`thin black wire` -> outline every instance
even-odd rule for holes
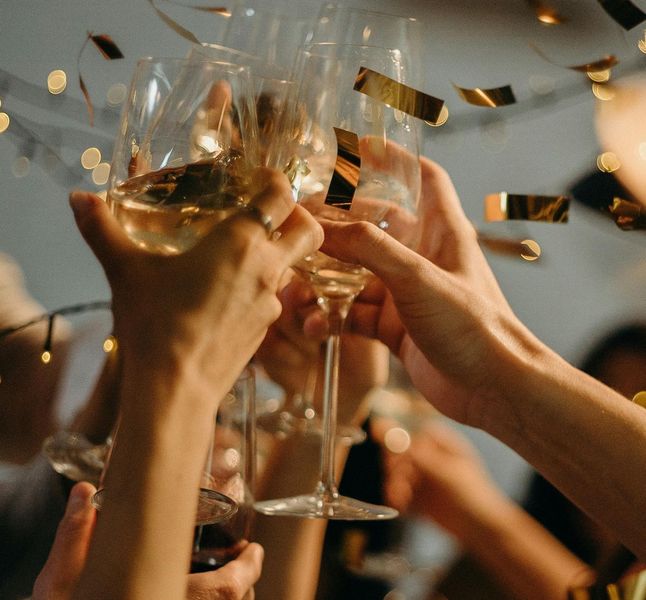
[[[107,301],[94,301],[94,302],[71,305],[60,308],[50,312],[44,313],[39,316],[18,325],[0,329],[0,339],[23,330],[33,325],[43,321],[49,321],[51,324],[56,316],[63,316],[73,314],[77,314],[94,310],[103,310],[111,308],[111,302]]]

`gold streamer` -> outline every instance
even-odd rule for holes
[[[529,262],[537,260],[541,255],[541,249],[538,243],[533,240],[526,239],[522,240],[488,235],[478,232],[478,242],[483,246],[492,252],[505,256],[516,257],[520,257]]]
[[[337,158],[332,178],[325,201],[327,205],[346,210],[350,210],[358,182],[361,164],[361,159],[359,151],[359,140],[356,133],[333,127],[337,140]]]
[[[558,25],[563,24],[566,20],[558,11],[551,6],[541,0],[527,0],[528,4],[533,8],[537,19],[542,23],[546,25]]]
[[[506,191],[485,196],[485,220],[489,222],[497,221],[516,220],[534,221],[554,223],[567,223],[569,214],[569,198],[565,196],[546,196],[509,194]]]
[[[400,111],[433,124],[437,123],[444,105],[444,101],[412,88],[404,84],[365,67],[360,67],[353,89]]]
[[[599,0],[602,7],[606,12],[610,16],[622,27],[626,30],[629,30],[643,22],[646,18],[646,14],[638,7],[628,0]]]
[[[192,43],[200,45],[201,43],[192,32],[185,28],[156,6],[153,0],[148,0],[150,4],[164,23],[179,35]]]
[[[626,231],[635,230],[642,230],[646,229],[646,208],[640,204],[616,197],[615,197],[612,204],[609,208],[612,217],[619,228]]]
[[[530,47],[542,58],[546,61],[556,66],[584,73],[595,73],[607,70],[617,65],[620,61],[613,55],[607,55],[598,60],[583,64],[566,66],[553,61],[537,46],[530,42]]]
[[[467,103],[478,106],[493,108],[514,104],[516,100],[510,85],[487,89],[477,88],[470,89],[461,87],[453,83],[453,86],[458,93]]]
[[[124,56],[118,47],[114,42],[111,37],[106,34],[95,34],[88,32],[87,37],[79,52],[77,59],[77,69],[79,77],[79,85],[85,100],[88,111],[90,126],[93,126],[94,120],[94,107],[89,92],[81,74],[80,63],[82,55],[88,41],[92,41],[95,46],[106,60],[111,60],[123,58]]]

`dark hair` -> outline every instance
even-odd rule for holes
[[[624,549],[619,546],[616,554],[608,560],[615,561],[611,564],[598,565],[600,560],[609,559],[599,555],[599,548],[594,537],[584,525],[588,517],[550,483],[539,474],[535,472],[531,477],[527,494],[523,505],[526,510],[572,552],[585,562],[599,569],[610,578],[615,577],[609,573],[615,570],[619,574],[634,557]],[[646,322],[633,322],[614,329],[597,342],[581,363],[581,370],[596,378],[601,378],[603,374],[603,365],[616,351],[625,350],[646,355]]]
[[[636,322],[624,325],[608,334],[597,343],[587,355],[583,361],[580,368],[585,372],[594,377],[599,377],[604,363],[613,353],[619,350],[625,350],[646,355],[646,323],[642,322]]]

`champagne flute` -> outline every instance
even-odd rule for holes
[[[360,66],[365,66],[401,82],[403,69],[399,51],[375,47],[329,44],[315,44],[302,54],[300,86],[295,105],[290,111],[283,153],[276,159],[281,163],[300,161],[299,201],[315,215],[326,219],[348,221],[370,221],[405,243],[413,244],[418,233],[416,213],[420,189],[419,150],[416,124],[409,116],[353,89],[353,85]],[[317,295],[319,306],[328,314],[329,334],[326,346],[323,401],[323,443],[320,480],[315,493],[255,503],[256,510],[264,514],[347,520],[369,520],[393,518],[398,514],[394,509],[362,502],[338,495],[334,472],[335,438],[338,387],[340,336],[345,318],[355,298],[367,283],[370,273],[361,266],[348,264],[317,251],[296,267],[310,281]],[[335,204],[328,189],[337,161],[337,148],[334,127],[357,133],[361,163],[358,184],[352,200],[345,198],[343,206]]]
[[[113,213],[128,235],[138,246],[155,253],[169,255],[181,253],[192,247],[216,224],[245,205],[248,200],[248,186],[252,167],[258,164],[257,142],[258,138],[253,88],[248,68],[223,62],[200,60],[149,58],[138,62],[130,91],[129,100],[124,110],[112,161],[107,201]],[[204,485],[200,490],[197,524],[211,523],[231,516],[237,509],[236,501]],[[92,501],[99,508],[106,489],[99,489]],[[118,441],[115,433],[113,445]]]

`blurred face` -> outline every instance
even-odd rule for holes
[[[597,378],[620,393],[630,399],[638,392],[646,390],[646,352],[636,352],[632,350],[622,349],[618,349],[613,351],[605,360],[597,374]]]

